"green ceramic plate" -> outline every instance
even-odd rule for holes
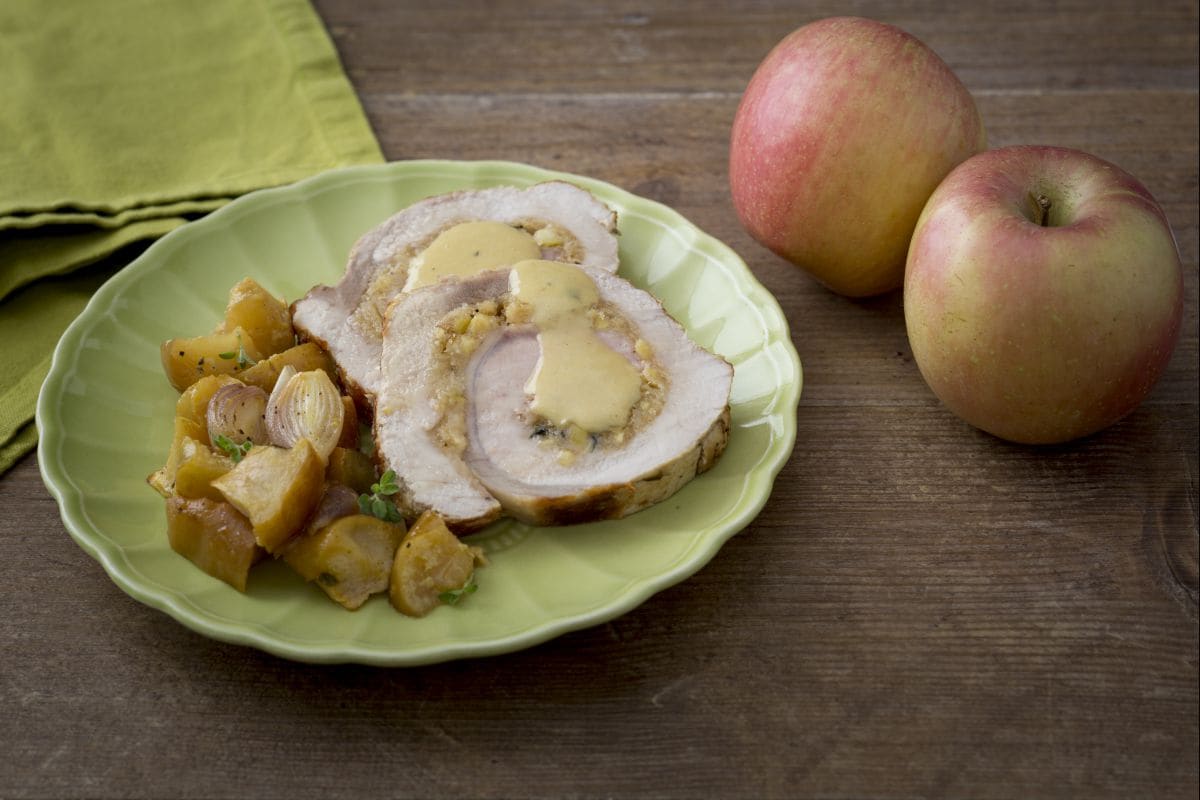
[[[39,459],[44,481],[59,503],[66,529],[126,593],[206,635],[304,661],[409,665],[507,652],[614,618],[698,570],[760,511],[794,443],[796,408],[801,387],[800,365],[779,306],[734,253],[672,210],[599,181],[506,162],[413,161],[332,171],[287,187],[256,192],[166,236],[101,288],[59,343],[38,403]],[[491,563],[478,574],[479,590],[458,606],[439,608],[422,620],[397,614],[381,595],[353,614],[338,607],[277,562],[256,567],[245,595],[204,574],[168,548],[162,500],[144,481],[162,463],[169,447],[175,394],[162,375],[157,349],[165,338],[207,332],[221,319],[229,286],[250,275],[275,294],[292,301],[314,284],[336,281],[355,238],[397,210],[431,194],[499,184],[526,185],[550,179],[571,180],[595,193],[619,213],[621,275],[654,293],[697,341],[735,364],[730,444],[718,466],[660,505],[619,521],[541,530],[503,521],[471,538],[488,552]]]

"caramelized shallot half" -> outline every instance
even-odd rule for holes
[[[322,498],[312,513],[303,531],[308,534],[315,533],[338,519],[360,513],[357,493],[347,486],[334,483],[326,483]]]
[[[345,410],[339,390],[323,370],[298,372],[286,366],[281,373],[266,406],[266,423],[270,444],[290,449],[300,439],[307,439],[325,463],[341,437],[345,416]]]
[[[216,446],[219,437],[224,437],[234,444],[242,444],[248,441],[257,445],[267,444],[268,433],[264,417],[268,402],[268,396],[262,389],[235,381],[222,386],[213,393],[206,409],[206,423],[210,441]]]
[[[280,370],[269,396],[268,407],[274,405],[284,386],[288,384],[292,377],[298,373],[296,367],[290,364],[285,364]]]

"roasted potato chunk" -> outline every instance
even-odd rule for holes
[[[218,490],[212,486],[212,482],[230,471],[234,466],[232,459],[222,453],[217,453],[204,443],[188,437],[184,439],[181,449],[182,457],[175,474],[174,493],[184,498],[205,498],[222,502],[224,498]]]
[[[403,614],[420,617],[442,603],[442,594],[465,588],[471,580],[477,560],[482,562],[482,553],[459,540],[447,527],[443,519],[435,512],[426,511],[418,518],[400,544],[392,566],[389,594],[392,605]]]
[[[241,329],[254,341],[264,358],[286,350],[294,345],[295,340],[289,307],[268,292],[252,278],[246,278],[231,288],[224,320],[214,333],[222,333]]]
[[[189,338],[176,338],[164,342],[161,347],[161,357],[165,373],[172,386],[181,392],[206,375],[228,375],[243,372],[261,358],[262,354],[254,340],[241,327],[230,331]]]
[[[288,349],[263,360],[241,373],[238,377],[247,384],[257,386],[270,393],[273,389],[281,372],[285,366],[292,365],[297,372],[302,372],[320,369],[326,372],[331,378],[336,380],[336,369],[332,360],[328,353],[314,343],[308,342]]]
[[[316,531],[304,534],[288,547],[281,558],[307,580],[315,582],[332,599],[351,611],[361,607],[372,594],[387,591],[396,550],[405,532],[404,523],[389,523],[372,516],[355,514],[339,518]]]
[[[211,483],[226,500],[250,520],[257,543],[273,554],[299,529],[321,498],[325,467],[323,461],[307,440],[301,439],[293,447],[286,449],[270,446],[254,446],[232,470]]]
[[[227,583],[240,591],[245,592],[250,567],[264,554],[257,544],[249,521],[228,503],[202,498],[170,497],[166,502],[168,538],[172,549],[187,558],[206,573]]]

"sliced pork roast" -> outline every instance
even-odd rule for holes
[[[374,430],[377,458],[385,469],[394,470],[401,493],[393,499],[409,519],[430,508],[440,513],[454,532],[461,533],[480,528],[501,516],[501,505],[474,476],[461,457],[466,445],[463,411],[465,407],[465,384],[444,352],[449,333],[439,324],[453,311],[500,298],[508,289],[508,271],[489,271],[462,282],[453,279],[403,295],[392,304],[382,345],[381,379],[375,407]]]
[[[606,360],[592,351],[582,372],[567,371],[570,379],[605,387],[595,394],[617,393],[619,381],[601,366],[618,353],[619,371],[634,375],[633,394],[619,424],[591,423],[589,427],[541,416],[536,378],[547,370],[547,327],[514,290],[516,269],[491,271],[463,280],[454,279],[398,297],[390,308],[383,343],[382,373],[375,420],[376,444],[381,462],[397,473],[407,514],[434,507],[459,534],[475,529],[504,514],[534,525],[554,525],[622,517],[665,499],[716,462],[727,441],[732,366],[694,344],[652,296],[607,271],[580,269],[595,285],[595,294],[585,307],[566,314],[585,335],[597,337],[609,351]]]
[[[425,199],[402,210],[363,235],[353,247],[344,276],[336,286],[317,286],[292,306],[293,324],[301,338],[317,342],[332,355],[347,391],[368,411],[379,387],[381,343],[387,304],[410,283],[410,269],[441,234],[462,223],[485,221],[501,223],[531,234],[541,257],[574,263],[616,273],[618,262],[615,212],[588,192],[567,182],[551,181],[522,189],[508,186],[456,192]]]

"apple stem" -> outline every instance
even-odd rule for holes
[[[1034,195],[1031,193],[1030,197],[1033,202],[1034,212],[1034,223],[1041,227],[1047,227],[1049,224],[1049,212],[1052,204],[1049,198],[1042,194]]]

